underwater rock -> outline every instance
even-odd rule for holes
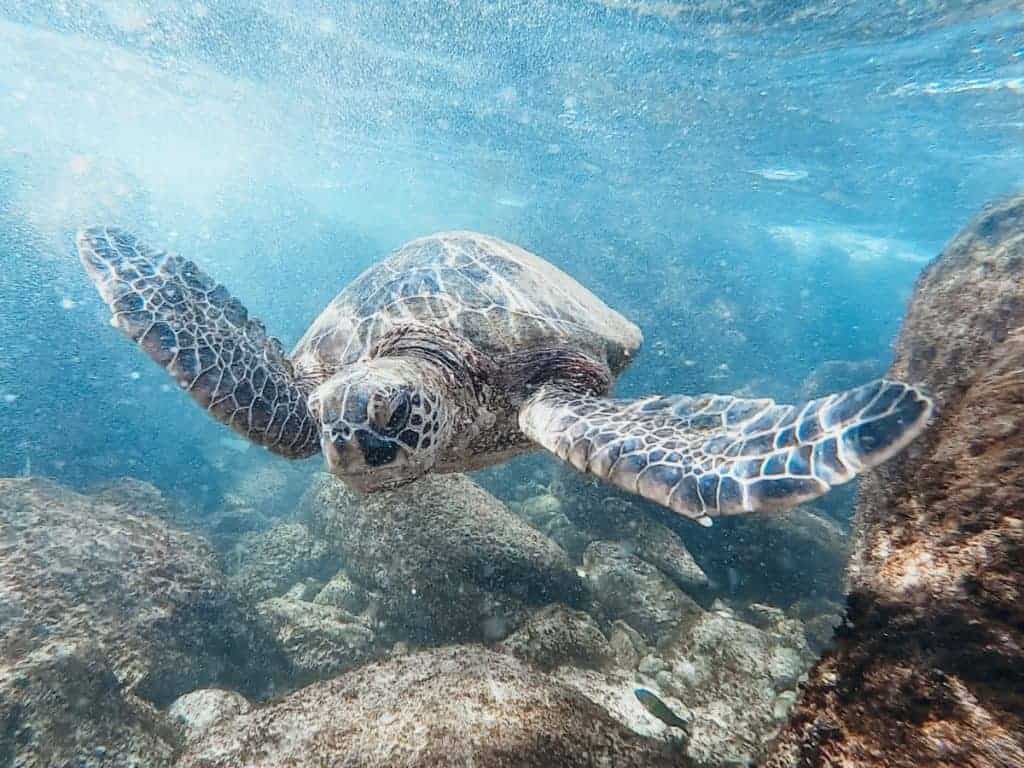
[[[804,622],[805,637],[810,648],[816,654],[821,654],[832,645],[837,629],[843,624],[843,616],[840,612],[831,614],[820,614],[810,618]]]
[[[591,768],[598,765],[653,768],[679,765],[679,758],[664,744],[635,734],[584,697],[511,656],[470,645],[435,649],[401,656],[354,670],[332,681],[313,684],[280,701],[213,728],[201,742],[185,751],[178,768],[282,768],[299,765],[343,765],[364,768],[455,768],[470,765],[521,768],[556,766],[563,768]]]
[[[732,599],[786,606],[795,601],[826,598],[842,599],[843,581],[849,555],[849,539],[845,531],[834,521],[804,506],[770,515],[753,515],[719,519],[711,530],[690,526],[685,535],[689,546],[702,553],[702,562],[719,589]]]
[[[402,489],[365,496],[358,495],[335,478],[321,473],[314,481],[302,505],[312,531],[342,557],[347,575],[363,586],[380,594],[381,619],[395,639],[432,642],[454,639],[502,640],[527,616],[525,605],[560,601],[575,604],[586,591],[563,549],[508,511],[503,504],[463,475],[430,476]]]
[[[669,669],[668,674],[658,674],[654,680],[661,689],[684,703],[692,714],[688,755],[698,765],[747,765],[756,759],[777,727],[777,697],[781,692],[794,689],[799,678],[811,664],[812,657],[800,634],[795,640],[790,632],[780,634],[759,629],[738,619],[730,611],[719,609],[704,613],[671,644],[662,648],[659,655]]]
[[[646,656],[649,650],[641,634],[622,620],[616,620],[612,624],[609,634],[609,643],[612,649],[615,666],[621,669],[634,670],[638,667],[642,658]]]
[[[9,664],[45,641],[94,642],[102,647],[121,688],[161,707],[188,691],[219,684],[259,695],[272,686],[281,661],[273,643],[255,621],[235,601],[209,547],[197,537],[175,529],[153,515],[118,504],[105,503],[39,479],[0,479],[0,660]]]
[[[549,491],[529,497],[516,508],[521,517],[558,544],[570,555],[578,558],[586,547],[594,537],[588,536],[570,521],[564,512],[561,500]]]
[[[351,614],[362,615],[372,620],[376,619],[380,612],[380,595],[369,591],[353,581],[342,569],[337,572],[313,599],[314,604],[329,606],[341,609]]]
[[[638,684],[634,676],[620,671],[600,672],[564,666],[552,672],[550,677],[560,683],[575,690],[608,713],[613,718],[636,734],[665,742],[668,748],[678,753],[676,766],[691,766],[693,764],[685,759],[685,745],[688,740],[686,733],[676,728],[670,727],[648,710],[635,695]],[[684,717],[689,717],[689,710],[676,698],[668,694],[658,694],[673,711]]]
[[[658,569],[627,551],[626,547],[614,542],[595,542],[589,546],[584,554],[584,567],[595,598],[610,620],[621,619],[640,632],[648,643],[656,644],[699,616],[703,611],[698,604],[680,590]]]
[[[184,695],[173,702],[166,714],[181,726],[186,743],[193,743],[199,740],[210,728],[219,723],[250,711],[252,707],[246,698],[236,692],[220,689],[201,689]]]
[[[89,490],[89,496],[98,501],[123,509],[129,514],[139,511],[156,516],[181,528],[194,527],[191,518],[182,507],[166,497],[160,490],[150,483],[129,477],[123,478],[102,484]]]
[[[295,522],[279,523],[268,530],[242,538],[232,558],[228,558],[230,585],[252,604],[268,598],[282,596],[299,581],[311,578],[326,582],[339,570],[340,562],[323,541],[312,535],[306,525]]]
[[[566,514],[578,531],[577,536],[585,538],[588,544],[598,540],[618,541],[634,555],[659,569],[684,591],[699,590],[708,586],[710,580],[677,534],[650,514],[643,503],[627,497],[619,496],[601,486],[585,485],[576,478],[567,478],[572,485],[573,498],[566,506]]]
[[[851,768],[883,766],[1024,766],[1024,718],[1020,697],[1024,681],[1024,447],[1024,195],[988,208],[954,239],[919,278],[896,349],[891,375],[924,384],[936,398],[939,414],[931,427],[907,452],[863,480],[858,508],[857,533],[850,571],[849,624],[840,629],[835,649],[814,668],[768,765]]]
[[[175,728],[155,709],[123,690],[108,660],[107,650],[89,640],[75,641],[52,640],[33,643],[34,649],[11,662],[0,655],[0,764],[20,768],[135,768],[170,768],[178,738]]]
[[[257,611],[266,622],[291,666],[292,684],[302,685],[315,680],[327,679],[379,655],[381,650],[375,641],[374,633],[365,620],[334,607],[284,598],[273,598],[257,604]]]
[[[499,647],[546,670],[565,665],[587,668],[599,669],[607,665],[613,657],[613,650],[598,625],[588,614],[570,609],[562,605],[556,604],[544,607],[532,616],[515,632],[503,641]]]

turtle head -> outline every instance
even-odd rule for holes
[[[347,366],[318,387],[311,395],[308,406],[321,425],[321,446],[330,472],[357,490],[366,493],[398,487],[415,480],[432,470],[451,430],[440,392],[432,391],[431,381],[418,367],[405,360],[384,358],[365,361]]]

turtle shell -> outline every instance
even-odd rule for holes
[[[356,278],[323,311],[296,346],[291,358],[299,369],[329,374],[361,358],[383,334],[398,325],[413,323],[442,327],[471,341],[479,350],[497,356],[544,346],[562,346],[583,352],[605,362],[616,375],[626,366],[642,342],[640,330],[572,278],[543,259],[519,247],[493,237],[471,232],[448,232],[413,240]]]

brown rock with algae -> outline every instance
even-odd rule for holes
[[[858,509],[858,536],[850,572],[849,625],[840,631],[837,649],[818,664],[767,764],[772,768],[787,766],[940,766],[1005,767],[1024,765],[1024,445],[1024,195],[985,210],[920,277],[896,351],[892,375],[924,384],[936,398],[940,413],[930,430],[907,452],[864,481]]]

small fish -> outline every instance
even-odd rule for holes
[[[648,712],[670,727],[676,727],[688,732],[688,723],[671,710],[656,694],[645,688],[636,688],[633,693]]]

